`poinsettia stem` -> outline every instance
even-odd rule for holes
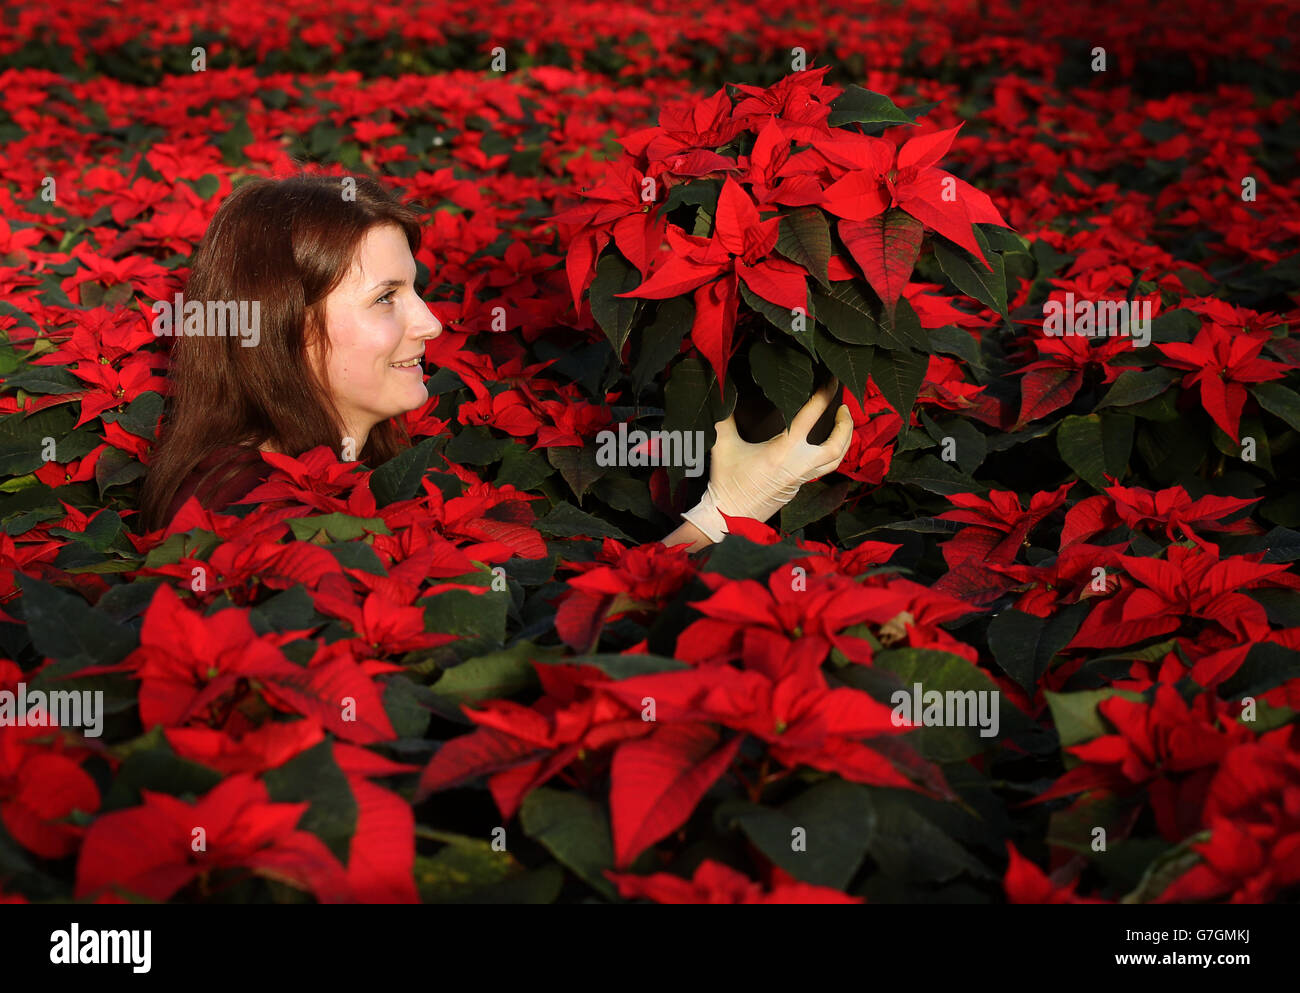
[[[732,773],[740,783],[746,794],[752,798],[753,787],[749,780],[743,775],[738,766],[732,768]]]
[[[441,830],[416,824],[414,833],[417,838],[451,844],[463,844],[467,841],[477,840],[465,835]]]
[[[749,797],[752,803],[760,803],[763,789],[767,783],[770,763],[770,756],[765,755],[759,770],[758,777],[753,783],[749,785]]]

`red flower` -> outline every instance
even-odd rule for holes
[[[555,618],[556,631],[567,645],[580,653],[596,645],[602,625],[629,612],[657,609],[698,571],[684,545],[670,548],[656,542],[627,549],[615,540],[606,538],[597,562],[573,564],[582,574],[568,582],[570,591],[560,603]]]
[[[756,633],[746,639],[748,669],[740,670],[727,665],[712,665],[598,684],[597,690],[640,710],[646,698],[653,698],[657,723],[714,723],[749,733],[766,743],[771,756],[789,769],[804,765],[841,775],[850,781],[925,791],[897,770],[883,754],[861,743],[861,739],[900,734],[907,728],[894,725],[889,707],[850,687],[829,688],[815,653],[804,649],[803,640],[788,649],[780,639]]]
[[[244,502],[256,503],[264,501],[285,500],[296,502],[325,513],[338,512],[352,516],[367,517],[375,516],[376,502],[368,487],[358,485],[363,479],[357,474],[358,463],[340,461],[337,454],[326,446],[322,445],[296,458],[273,452],[262,452],[262,459],[279,470],[245,496]]]
[[[815,137],[828,135],[830,130],[826,122],[831,112],[830,103],[843,92],[841,88],[825,85],[824,78],[830,67],[823,66],[789,74],[767,88],[741,83],[733,86],[737,92],[744,95],[734,107],[733,116],[736,120],[747,121],[751,131],[775,123],[789,139],[806,142]]]
[[[259,638],[243,610],[227,608],[207,618],[186,607],[166,585],[158,590],[145,614],[140,647],[119,665],[92,671],[135,671],[141,681],[139,700],[141,723],[146,726],[178,727],[196,720],[227,729],[247,727],[244,707],[254,712],[257,697],[276,708],[314,718],[340,737],[363,744],[395,737],[377,688],[349,655],[345,644],[322,645],[307,668],[294,664],[284,657],[277,645],[297,637],[295,633]]]
[[[927,363],[927,370],[918,397],[918,404],[931,404],[950,411],[971,411],[971,416],[977,416],[975,412],[985,402],[984,387],[966,382],[963,366],[953,359],[937,355],[929,355]]]
[[[698,176],[720,169],[735,168],[735,163],[710,150],[726,144],[746,126],[744,121],[734,118],[730,99],[724,86],[708,98],[683,100],[667,105],[660,113],[658,126],[634,132],[617,141],[633,156],[642,156],[652,165],[647,174],[657,175],[665,172],[681,176]]]
[[[415,818],[410,805],[405,798],[371,783],[366,778],[415,771],[413,766],[390,761],[365,749],[336,742],[333,749],[335,761],[346,776],[358,808],[357,826],[350,843],[347,866],[347,876],[353,899],[359,902],[419,903],[413,872],[415,861]]]
[[[639,716],[640,703],[634,707],[593,692],[593,687],[608,679],[601,671],[588,667],[537,664],[535,668],[547,694],[530,708],[507,700],[487,701],[481,709],[462,708],[468,718],[480,727],[475,731],[452,739],[443,744],[420,776],[417,800],[439,790],[451,788],[476,777],[489,775],[489,786],[503,817],[512,817],[529,791],[544,783],[579,758],[629,738],[641,737],[655,728]]]
[[[1120,566],[1144,587],[1123,586],[1117,595],[1100,602],[1091,612],[1071,642],[1069,648],[1099,648],[1125,646],[1178,629],[1181,617],[1198,617],[1212,622],[1225,632],[1229,643],[1253,642],[1270,632],[1266,612],[1260,603],[1238,591],[1267,583],[1292,585],[1293,577],[1283,575],[1289,567],[1284,563],[1270,565],[1261,563],[1262,553],[1219,560],[1215,546],[1191,549],[1178,544],[1168,547],[1165,560],[1131,556],[1118,556]]]
[[[173,727],[164,730],[164,736],[177,755],[220,771],[227,776],[244,772],[257,774],[277,767],[324,739],[324,731],[318,721],[310,719],[280,721],[268,721],[239,735],[228,731],[202,727]]]
[[[21,592],[16,582],[17,575],[27,575],[42,579],[63,575],[53,564],[59,552],[59,544],[51,542],[17,545],[10,535],[0,532],[0,603],[6,603],[18,596]],[[0,619],[12,623],[18,622],[0,610]]]
[[[1266,335],[1250,334],[1211,322],[1203,324],[1192,343],[1157,344],[1175,367],[1191,370],[1183,379],[1183,387],[1199,385],[1202,406],[1220,428],[1235,442],[1239,441],[1238,425],[1247,394],[1245,384],[1263,382],[1283,377],[1292,365],[1268,361],[1257,357],[1269,339]]]
[[[642,851],[680,827],[690,816],[698,803],[734,760],[745,735],[733,735],[725,743],[715,729],[703,723],[676,723],[657,727],[648,735],[622,744],[615,753],[611,768],[610,807],[615,863],[620,869],[629,866]]]
[[[205,589],[196,591],[208,597],[224,592],[234,594],[256,583],[270,589],[288,589],[299,584],[314,592],[329,585],[328,580],[343,581],[344,572],[337,559],[318,545],[303,540],[282,545],[269,539],[268,531],[252,523],[241,533],[234,535],[214,548],[206,560],[185,555],[175,563],[147,571],[163,576],[169,576],[188,587],[198,575],[203,576]],[[271,532],[277,534],[285,529],[282,524],[271,524]],[[247,601],[246,595],[231,598]]]
[[[88,391],[81,395],[81,414],[75,426],[79,426],[99,416],[104,410],[129,403],[145,392],[166,392],[166,380],[156,375],[150,362],[134,359],[124,363],[120,370],[111,365],[99,362],[77,362],[69,370],[80,379],[97,387],[97,391]]]
[[[489,425],[515,437],[527,437],[536,433],[542,423],[523,395],[516,390],[504,390],[494,396],[486,395],[472,403],[462,404],[458,411],[461,424],[474,424]]]
[[[295,828],[309,804],[269,802],[265,786],[250,775],[240,774],[224,780],[193,805],[164,794],[142,789],[142,806],[101,815],[88,831],[77,863],[76,899],[93,898],[110,886],[153,900],[166,901],[195,879],[217,870],[242,869],[310,891],[323,903],[346,902],[350,896],[344,868],[316,835]]]
[[[547,554],[545,543],[533,525],[535,517],[528,503],[538,497],[516,491],[513,486],[497,487],[476,481],[466,488],[461,496],[445,500],[435,484],[426,478],[424,484],[428,505],[423,509],[412,503],[404,514],[420,518],[430,515],[441,524],[442,534],[456,538],[466,538],[479,543],[462,546],[462,551],[474,560],[489,563],[506,560],[513,555],[531,559],[543,558]]]
[[[594,404],[562,394],[562,400],[540,400],[537,405],[550,423],[541,425],[538,430],[535,448],[566,447],[582,447],[599,432],[612,424],[609,406],[605,404]]]
[[[872,655],[867,641],[841,633],[846,629],[862,623],[884,624],[899,614],[907,604],[903,597],[889,590],[860,584],[838,573],[798,576],[788,566],[772,571],[766,587],[754,580],[720,581],[720,577],[710,577],[720,587],[707,599],[691,605],[705,617],[690,624],[679,637],[675,656],[693,663],[730,661],[743,655],[748,634],[763,631],[800,648],[821,661],[834,646],[853,659],[866,662]]]
[[[62,858],[75,851],[84,829],[67,820],[74,810],[90,815],[99,809],[100,799],[96,785],[64,745],[62,731],[38,725],[21,726],[5,723],[0,725],[0,820],[14,840],[42,858]],[[0,689],[13,693],[24,676],[14,663],[0,659]]]
[[[1212,781],[1204,808],[1204,822],[1211,830],[1210,840],[1192,845],[1205,859],[1171,884],[1155,902],[1207,901],[1225,898],[1231,903],[1271,903],[1284,891],[1300,882],[1300,756],[1291,726],[1265,735],[1259,742],[1240,745],[1226,754]]]
[[[1097,904],[1107,902],[1100,899],[1079,897],[1075,894],[1076,880],[1064,885],[1057,884],[1031,861],[1020,854],[1011,842],[1007,840],[1006,845],[1009,857],[1009,862],[1003,883],[1009,904]]]
[[[107,287],[129,284],[133,289],[154,300],[168,299],[176,284],[175,274],[161,267],[153,260],[135,254],[116,260],[96,253],[88,241],[82,240],[72,249],[71,256],[82,264],[75,272],[61,281],[61,287],[76,304],[81,302],[78,287],[87,282],[95,282]]]
[[[988,569],[1013,578],[1029,587],[1020,586],[1014,587],[1022,593],[1014,608],[1023,612],[1046,618],[1054,613],[1059,603],[1076,603],[1088,598],[1114,593],[1119,583],[1112,575],[1105,576],[1100,591],[1092,584],[1100,578],[1095,570],[1118,568],[1118,549],[1075,543],[1047,563],[1037,566],[1014,564],[988,564]]]
[[[843,390],[842,400],[849,408],[853,418],[854,430],[849,449],[839,467],[838,472],[850,478],[873,485],[880,485],[888,474],[894,452],[894,442],[902,426],[902,419],[879,394],[873,382],[868,384],[868,404],[862,405],[847,387]]]
[[[626,899],[642,898],[665,904],[852,904],[865,902],[860,898],[852,897],[832,888],[797,882],[781,882],[765,893],[761,884],[752,881],[730,867],[706,858],[697,867],[691,881],[669,873],[657,873],[647,876],[606,871],[605,875],[618,886],[620,896]]]
[[[424,611],[421,607],[400,605],[381,593],[371,593],[359,607],[350,599],[318,593],[315,605],[324,612],[344,619],[351,625],[361,644],[377,654],[392,655],[444,645],[456,640],[458,636],[426,631],[424,623]]]
[[[1020,411],[1015,427],[1019,428],[1042,418],[1072,402],[1084,382],[1084,372],[1091,366],[1100,366],[1104,371],[1103,382],[1111,382],[1120,375],[1121,369],[1111,364],[1114,360],[1132,349],[1132,340],[1123,336],[1097,338],[1080,335],[1034,337],[1033,344],[1040,358],[1019,369],[1016,374],[1023,374]],[[1041,328],[1042,318],[1031,323]]]
[[[1190,707],[1172,685],[1159,684],[1153,704],[1111,696],[1097,704],[1098,711],[1117,731],[1066,749],[1085,763],[1065,773],[1052,787],[1035,798],[1036,802],[1095,788],[1128,796],[1141,789],[1150,803],[1161,835],[1174,843],[1196,831],[1201,823],[1200,813],[1209,784],[1221,760],[1233,746],[1254,739],[1248,727],[1236,721],[1229,706],[1210,693],[1198,694]]]
[[[1028,509],[1022,508],[1018,495],[1010,491],[990,491],[987,498],[961,493],[949,495],[949,501],[960,509],[939,514],[937,519],[962,522],[969,525],[940,547],[946,561],[951,568],[971,558],[981,562],[1009,563],[1013,561],[1030,531],[1049,514],[1062,505],[1073,483],[1066,483],[1054,491],[1035,493]]]
[[[97,308],[70,312],[69,317],[75,324],[70,338],[53,351],[30,359],[32,365],[66,365],[78,368],[78,363],[118,365],[126,359],[158,365],[164,364],[162,356],[146,350],[146,346],[157,340],[142,313],[127,309],[111,310]]]
[[[755,294],[789,311],[808,306],[805,269],[772,254],[778,239],[779,217],[761,222],[755,204],[735,180],[727,176],[719,196],[713,237],[707,239],[688,235],[670,224],[666,235],[674,251],[639,288],[614,296],[666,300],[694,289],[696,312],[691,331],[692,341],[712,367],[720,383],[725,380],[726,364],[731,354],[739,279]]]
[[[851,221],[866,221],[896,206],[988,263],[972,232],[974,223],[990,223],[1008,227],[989,196],[935,165],[948,150],[960,127],[915,136],[896,148],[884,139],[838,132],[834,139],[814,140],[813,145],[831,164],[848,169],[842,177],[825,189],[822,204],[828,212]]]
[[[632,263],[644,277],[663,237],[666,218],[660,212],[646,208],[660,198],[653,194],[650,200],[645,199],[647,189],[659,193],[657,184],[623,159],[610,163],[604,183],[582,193],[587,202],[556,214],[550,219],[559,224],[579,224],[583,226],[568,243],[566,255],[566,271],[575,309],[580,309],[581,294],[594,277],[596,261],[612,237],[622,255]]]
[[[426,580],[459,577],[474,572],[476,567],[466,554],[431,529],[406,527],[397,529],[393,535],[376,535],[372,547],[387,565],[387,576],[377,576],[358,570],[348,572],[368,589],[385,593],[391,601],[402,604],[412,603],[419,595]]]
[[[1220,523],[1222,518],[1245,509],[1260,500],[1208,495],[1194,501],[1180,485],[1156,491],[1144,488],[1114,485],[1106,488],[1105,494],[1086,498],[1068,510],[1061,538],[1061,549],[1123,524],[1133,529],[1151,530],[1163,526],[1165,536],[1171,541],[1179,540],[1179,534],[1210,550],[1210,546],[1191,529],[1194,523],[1200,530],[1234,533],[1248,533],[1258,528],[1247,519],[1226,524]]]

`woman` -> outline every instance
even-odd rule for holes
[[[245,182],[221,204],[196,252],[184,301],[259,301],[260,324],[254,348],[238,335],[178,335],[172,357],[170,410],[142,492],[142,526],[151,531],[165,526],[191,495],[216,511],[238,502],[270,472],[258,450],[298,455],[321,444],[375,467],[392,457],[408,442],[396,418],[428,400],[422,368],[426,343],[443,329],[415,289],[415,256],[420,240],[419,216],[370,178],[302,175],[279,180],[258,179]],[[664,542],[703,548],[727,532],[724,515],[766,520],[793,497],[802,483],[835,470],[847,451],[853,427],[847,406],[839,407],[831,436],[819,447],[808,444],[805,437],[834,397],[835,383],[811,398],[786,432],[759,445],[740,440],[732,417],[718,424],[707,492]]]

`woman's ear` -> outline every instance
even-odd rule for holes
[[[330,392],[328,374],[328,355],[330,346],[323,304],[320,308],[309,310],[305,320],[304,335],[304,358],[310,372],[315,377],[317,382],[326,392]]]

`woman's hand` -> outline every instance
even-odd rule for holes
[[[835,470],[847,453],[852,438],[853,426],[849,408],[842,404],[837,411],[833,430],[825,442],[816,446],[809,444],[806,437],[841,388],[834,379],[801,408],[786,431],[760,444],[747,443],[739,437],[733,416],[716,424],[717,439],[711,454],[710,479],[702,501],[682,516],[688,522],[664,539],[666,546],[690,541],[693,550],[711,542],[720,542],[727,531],[723,515],[766,521],[794,497],[801,485]]]

